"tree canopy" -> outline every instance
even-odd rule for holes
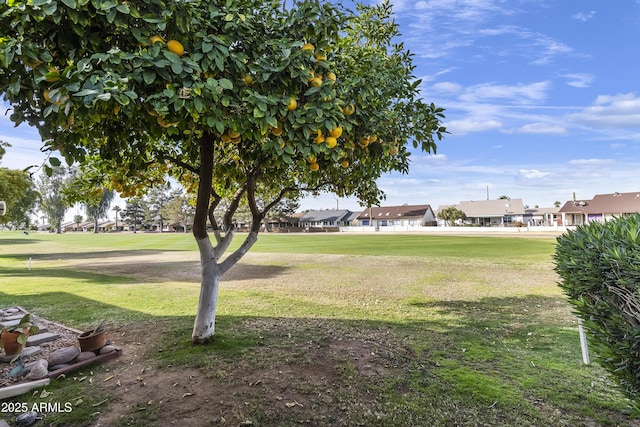
[[[400,45],[390,44],[398,29],[390,19],[390,6],[360,7],[357,14],[311,0],[295,3],[295,7],[286,11],[279,2],[224,1],[194,2],[152,0],[134,3],[109,0],[34,0],[27,2],[11,0],[2,3],[0,58],[2,78],[0,89],[13,108],[11,118],[16,124],[26,122],[38,128],[47,148],[60,151],[69,164],[96,156],[117,190],[132,194],[144,184],[160,181],[167,169],[188,185],[199,171],[203,138],[215,153],[213,173],[216,192],[221,195],[233,194],[250,174],[263,186],[331,190],[343,195],[356,194],[370,204],[380,200],[375,180],[380,174],[392,170],[407,171],[406,141],[410,138],[428,152],[436,149],[432,136],[446,131],[440,125],[441,109],[423,103],[418,96],[418,82],[412,75],[411,55]]]
[[[356,195],[364,205],[378,204],[383,196],[375,181],[386,171],[408,172],[410,145],[435,154],[436,142],[447,130],[442,126],[443,110],[421,99],[411,54],[393,39],[399,33],[388,2],[372,6],[358,5],[352,10],[338,4],[313,0],[297,0],[289,7],[278,1],[224,0],[145,0],[134,2],[115,0],[0,0],[0,91],[12,107],[11,121],[37,126],[46,150],[59,151],[67,164],[88,162],[98,171],[90,185],[109,186],[126,197],[138,195],[146,187],[162,184],[168,175],[178,180],[195,196],[194,233],[204,260],[212,259],[219,277],[252,246],[263,219],[283,198],[290,198],[302,191],[329,191],[341,196]],[[251,209],[252,232],[236,252],[218,265],[217,260],[230,244],[234,214],[243,202]],[[217,221],[213,213],[223,198],[229,202],[222,221]],[[215,232],[216,248],[208,246],[207,222]],[[51,155],[46,171],[62,163],[58,155]]]
[[[39,194],[35,189],[35,185],[30,175],[25,170],[9,169],[4,167],[0,167],[0,201],[6,202],[8,209],[5,215],[0,216],[0,226],[6,226],[13,230],[22,227],[28,228],[29,224],[29,216],[33,211],[37,203]],[[0,164],[6,151],[6,147],[10,147],[10,144],[0,141]]]

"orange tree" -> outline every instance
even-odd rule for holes
[[[52,153],[45,171],[62,163],[91,163],[94,186],[108,186],[128,198],[171,177],[193,192],[196,204],[193,232],[201,254],[202,270],[201,292],[192,336],[193,342],[205,342],[213,337],[219,278],[248,251],[257,238],[263,218],[281,199],[303,192],[330,191],[340,196],[355,195],[366,205],[378,203],[382,195],[375,182],[388,171],[408,172],[409,144],[431,153],[444,132],[442,109],[421,100],[411,54],[393,40],[398,33],[389,5],[344,7],[315,0],[299,0],[290,5],[272,1],[232,0],[191,1],[173,0],[0,0],[0,91],[11,106],[11,121],[38,127],[45,149]],[[224,257],[233,237],[233,217],[241,203],[249,206],[252,218],[251,230],[237,250]],[[212,213],[224,198],[229,202],[221,219]]]

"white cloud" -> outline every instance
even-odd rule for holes
[[[592,158],[590,159],[576,159],[568,161],[569,166],[570,165],[579,166],[598,166],[602,165],[611,164],[615,162],[613,159],[600,159]]]
[[[431,89],[437,93],[446,94],[455,94],[460,93],[463,89],[461,85],[456,83],[450,82],[440,82],[442,83],[437,83],[431,86]]]
[[[633,93],[609,95],[602,95],[597,97],[593,105],[585,108],[578,113],[567,115],[567,119],[584,124],[590,127],[607,128],[617,128],[621,127],[634,128],[640,127],[640,99]]]
[[[538,102],[546,100],[551,84],[547,81],[543,81],[527,84],[510,85],[486,83],[470,86],[466,89],[460,97],[460,99],[466,102],[476,102],[481,101],[485,102],[492,99],[496,100],[500,99],[517,104],[527,104],[534,101]]]
[[[540,170],[532,169],[528,170],[524,169],[520,169],[518,172],[518,176],[523,178],[530,179],[542,179],[547,177],[553,175],[552,173],[539,171]]]
[[[589,74],[577,73],[570,74],[560,75],[568,80],[567,84],[574,87],[581,88],[585,88],[590,87],[593,80],[593,76]]]
[[[489,119],[485,120],[469,119],[458,120],[448,121],[445,123],[448,131],[453,135],[462,135],[474,132],[486,131],[499,128],[503,125],[498,121]]]
[[[573,19],[585,22],[591,19],[596,15],[596,11],[590,11],[588,12],[580,12],[573,15],[572,16]]]
[[[538,122],[536,123],[532,123],[526,124],[516,129],[514,129],[512,133],[529,134],[553,134],[557,135],[566,134],[567,132],[565,128],[561,126],[547,123],[542,123]]]

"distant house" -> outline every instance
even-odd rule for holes
[[[298,223],[299,227],[306,229],[336,228],[350,225],[349,220],[351,216],[352,212],[348,210],[313,210],[306,212],[299,218]]]
[[[430,205],[403,205],[401,206],[387,206],[367,208],[360,213],[357,218],[359,225],[363,226],[384,227],[391,226],[414,227],[431,225],[436,226],[436,217]]]
[[[640,192],[624,193],[620,193],[616,192],[611,194],[602,194],[594,196],[592,200],[575,200],[566,202],[559,210],[562,220],[562,224],[568,226],[576,226],[595,221],[602,222],[618,217],[640,212]]]
[[[455,206],[466,214],[465,224],[481,226],[501,226],[522,225],[525,221],[525,209],[522,199],[499,199],[495,200],[463,201]]]
[[[83,221],[79,223],[73,222],[69,222],[62,224],[61,228],[63,232],[80,232],[87,231],[87,229],[93,230],[93,225],[94,225],[93,221]]]
[[[527,225],[538,226],[547,226],[560,225],[561,221],[559,211],[560,207],[552,207],[550,208],[525,208],[525,212],[524,221]]]

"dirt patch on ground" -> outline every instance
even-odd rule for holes
[[[361,387],[363,382],[373,386],[409,358],[410,352],[393,339],[389,331],[381,330],[359,332],[338,330],[324,320],[270,319],[266,320],[248,320],[237,326],[258,335],[256,344],[240,359],[231,359],[212,355],[201,369],[158,365],[152,354],[168,350],[157,345],[166,340],[157,324],[133,324],[113,331],[126,351],[119,359],[109,362],[109,370],[95,379],[95,385],[100,393],[109,395],[108,411],[103,412],[93,426],[127,425],[141,419],[162,420],[162,425],[294,425],[301,424],[321,426],[352,425],[354,420],[375,412],[380,403],[377,397]],[[280,336],[284,331],[289,331],[287,336]]]

